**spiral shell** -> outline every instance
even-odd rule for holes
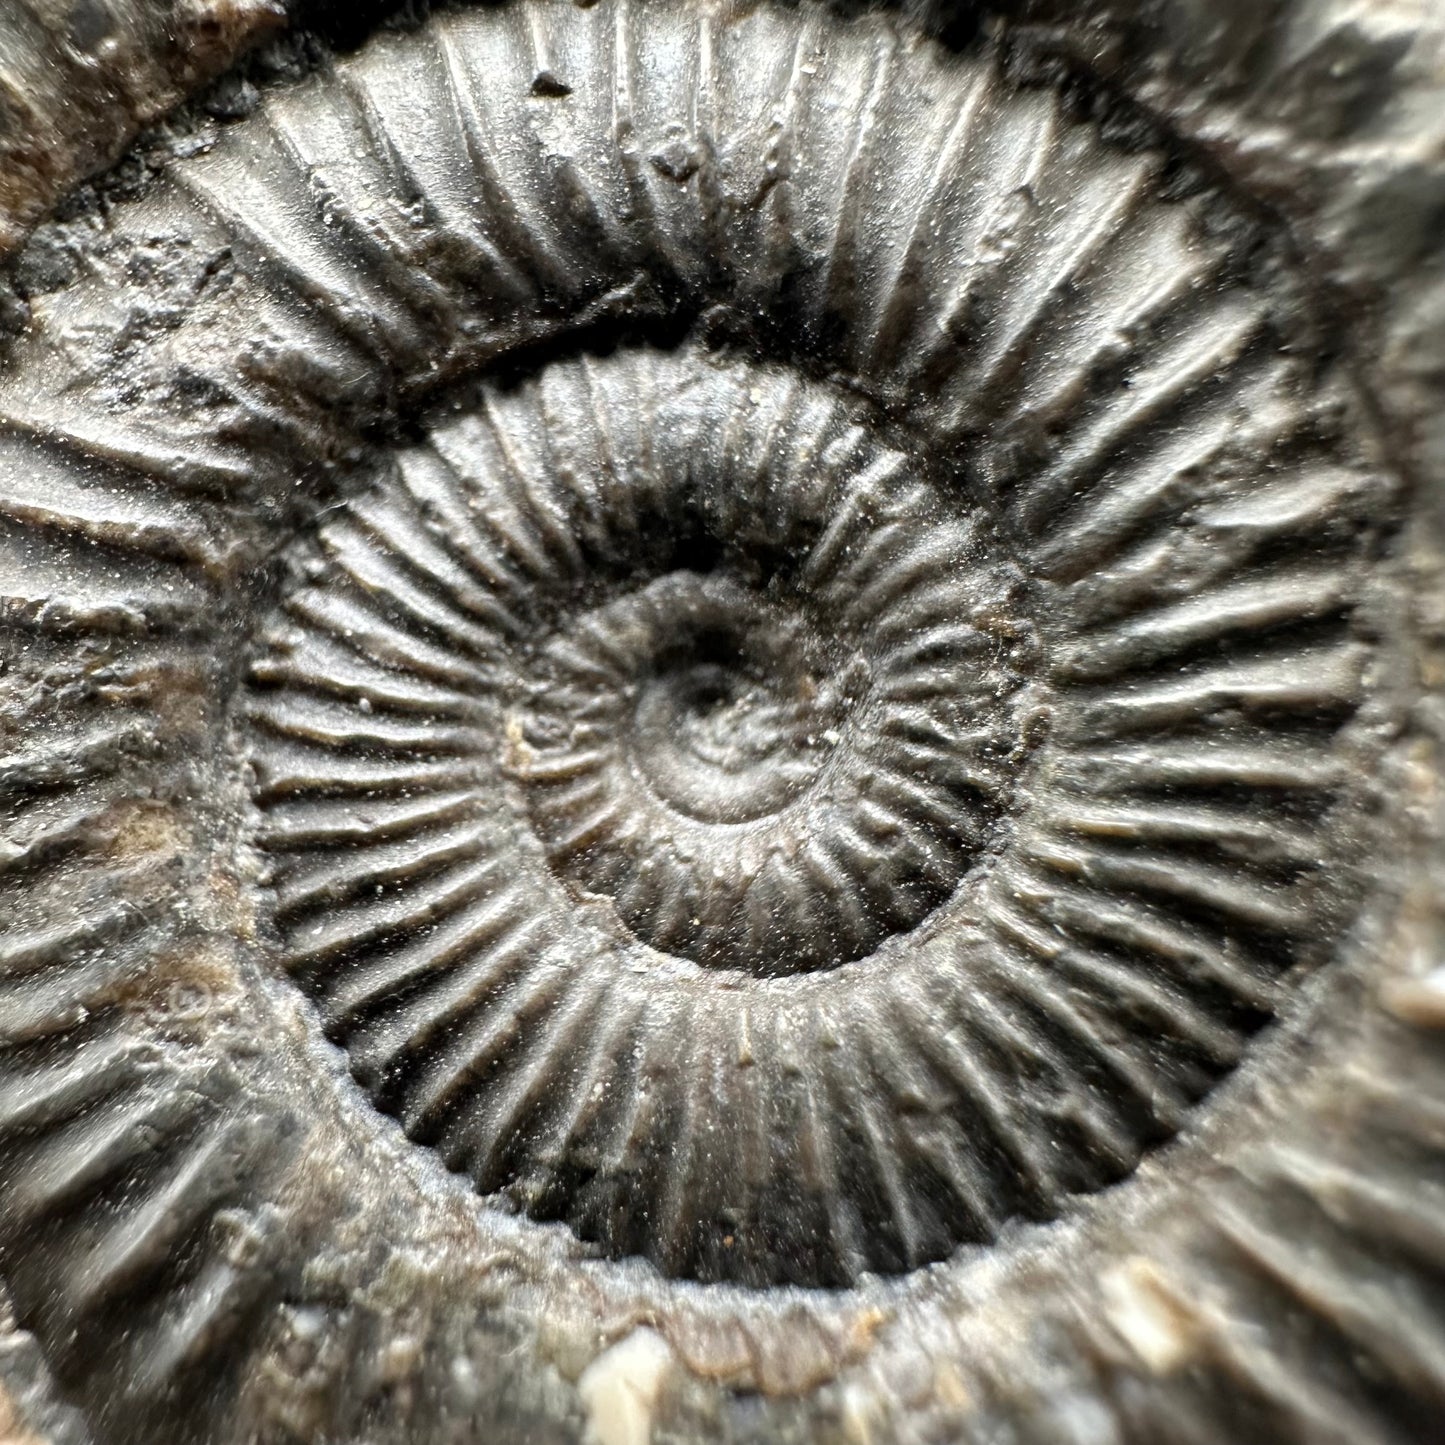
[[[299,1258],[304,1239],[422,1237],[461,1261],[445,1335],[502,1244],[529,1270],[582,1268],[626,1319],[738,1310],[751,1329],[774,1298],[841,1319],[871,1294],[1014,1258],[1033,1225],[1130,1207],[1134,1184],[1182,1200],[1199,1176],[1150,1153],[1191,1130],[1249,1127],[1219,1083],[1341,979],[1340,941],[1359,919],[1401,624],[1376,580],[1399,497],[1363,402],[1275,226],[1137,113],[1020,69],[1006,45],[947,51],[900,21],[799,7],[521,1],[442,15],[287,88],[109,222],[113,258],[67,294],[0,383],[3,515],[33,540],[6,554],[16,615],[77,659],[57,743],[9,768],[39,794],[14,860],[33,921],[3,955],[16,1179],[0,1188],[19,1311],[67,1372],[125,1288],[149,1279],[155,1310],[102,1366],[149,1402],[237,1339],[289,1361],[341,1287]],[[1148,1348],[1186,1313],[1172,1289],[1128,1268],[1107,1276],[1119,1332]],[[1247,1206],[1228,1236],[1257,1271],[1298,1278],[1262,1241]],[[59,1288],[43,1272],[57,1238],[91,1252]],[[114,1216],[78,1222],[88,1189],[115,1188]],[[353,1243],[374,1298],[403,1287]]]
[[[1128,1173],[1225,1069],[1276,1004],[1280,975],[1312,958],[1313,838],[1288,817],[1329,805],[1340,791],[1329,729],[1351,715],[1363,651],[1353,615],[1361,542],[1318,556],[1318,526],[1385,489],[1332,435],[1332,407],[1274,341],[1281,286],[1255,232],[1213,198],[1160,200],[1156,156],[1114,154],[1049,95],[1012,90],[988,61],[949,64],[846,29],[818,64],[819,16],[757,22],[772,79],[716,87],[708,72],[740,76],[692,18],[630,31],[624,10],[535,32],[480,18],[392,52],[362,107],[342,89],[297,92],[271,123],[324,200],[306,237],[306,275],[335,274],[381,175],[346,178],[309,159],[319,136],[364,134],[416,187],[416,211],[442,213],[441,177],[468,156],[489,211],[489,272],[684,295],[723,352],[738,325],[791,313],[799,337],[770,365],[708,360],[706,346],[545,363],[532,380],[460,399],[315,538],[255,661],[254,755],[287,955],[373,1098],[486,1191],[677,1275],[817,1284],[912,1268]],[[411,149],[386,114],[392,94],[462,120]],[[493,93],[466,77],[536,73],[557,85]],[[604,127],[588,106],[626,88],[629,123]],[[401,352],[424,334],[396,297],[388,331]],[[688,106],[646,85],[696,76]],[[442,308],[437,331],[462,345],[464,321]],[[1052,736],[1018,792],[1022,765],[1042,733]]]

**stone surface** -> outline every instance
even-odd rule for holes
[[[13,1429],[56,1441],[824,1440],[1406,1442],[1429,1439],[1445,1411],[1441,1259],[1438,761],[1440,16],[1415,6],[1118,4],[836,13],[812,7],[516,0],[403,25],[334,65],[307,43],[233,123],[194,127],[132,195],[40,232],[24,257],[32,314],[0,370],[4,942],[0,942],[0,1261],[18,1328],[3,1357]]]
[[[32,228],[76,182],[115,160],[138,130],[158,120],[193,91],[228,67],[245,48],[279,29],[286,16],[279,0],[11,0],[0,14],[0,258],[16,249]]]

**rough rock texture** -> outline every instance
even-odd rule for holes
[[[59,1401],[39,1343],[29,1334],[16,1328],[8,1309],[0,1320],[0,1445],[85,1445],[92,1438],[80,1411]]]
[[[196,131],[130,196],[42,234],[22,259],[34,314],[0,372],[0,590],[4,590],[0,1008],[0,1262],[18,1327],[0,1339],[0,1431],[59,1442],[531,1439],[956,1440],[1034,1445],[1428,1441],[1445,1418],[1440,817],[1442,34],[1434,7],[1350,3],[1054,5],[931,14],[952,52],[877,14],[848,25],[812,6],[489,6],[387,37],[293,89],[279,77],[235,125]]]
[[[0,13],[0,258],[13,251],[42,217],[82,178],[117,159],[137,131],[159,119],[187,95],[228,67],[244,49],[281,27],[286,13],[279,0],[11,0]]]

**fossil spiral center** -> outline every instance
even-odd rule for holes
[[[633,753],[643,777],[674,807],[697,818],[721,822],[741,822],[776,811],[813,779],[838,738],[836,723],[842,720],[841,700],[833,689],[823,690],[812,671],[773,651],[786,638],[720,629],[697,631],[660,656],[655,671],[639,683],[633,721]]]
[[[412,746],[458,756],[446,784],[466,778],[475,805],[498,809],[524,831],[484,842],[496,876],[541,854],[534,905],[551,921],[554,909],[649,950],[741,976],[773,977],[834,969],[915,928],[959,889],[1005,808],[1022,750],[1015,703],[1026,678],[1029,629],[977,498],[931,474],[911,453],[882,444],[852,401],[779,369],[737,367],[689,350],[675,355],[635,353],[594,368],[554,366],[535,388],[489,397],[481,416],[445,421],[428,446],[401,455],[397,480],[322,529],[306,586],[285,608],[309,633],[318,628],[382,664],[443,685],[424,725],[405,729]],[[584,395],[591,426],[608,428],[603,456],[573,454]],[[632,424],[640,409],[654,414],[646,431]]]
[[[726,576],[678,570],[574,618],[544,652],[523,704],[508,716],[509,771],[526,788],[529,813],[556,870],[586,890],[611,900],[632,932],[655,947],[713,965],[767,974],[825,966],[856,955],[885,933],[916,922],[916,913],[936,904],[962,871],[964,851],[951,845],[951,865],[937,872],[901,861],[905,885],[890,903],[844,924],[832,902],[801,905],[798,888],[774,883],[779,864],[825,846],[837,825],[832,810],[856,785],[837,755],[866,696],[869,665],[857,646],[824,634],[797,596],[773,596]],[[891,841],[879,835],[877,856],[907,852],[907,829],[896,826]]]
[[[525,755],[516,770],[525,779],[536,759],[551,773],[610,734],[618,732],[637,780],[676,811],[698,821],[737,825],[777,813],[818,777],[841,738],[864,662],[822,646],[816,628],[796,611],[722,577],[677,572],[591,613],[578,631],[548,652],[549,684],[521,723]]]

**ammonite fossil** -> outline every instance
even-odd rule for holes
[[[1391,140],[1425,133],[1429,36],[1317,3],[1219,28],[1236,70],[1165,73],[1144,19],[1101,46],[1114,21],[718,0],[505,0],[409,17],[343,57],[296,44],[245,104],[178,116],[141,182],[70,209],[15,267],[27,315],[0,367],[0,575],[4,589],[0,991],[0,1268],[13,1321],[17,1419],[59,1441],[952,1440],[1015,1442],[1417,1442],[1445,1429],[1438,1030],[1445,1007],[1433,960],[1429,431],[1410,429],[1431,387],[1398,248],[1422,274],[1442,168]],[[1202,6],[1173,0],[1158,9],[1185,36]],[[1288,103],[1315,95],[1313,152]]]

